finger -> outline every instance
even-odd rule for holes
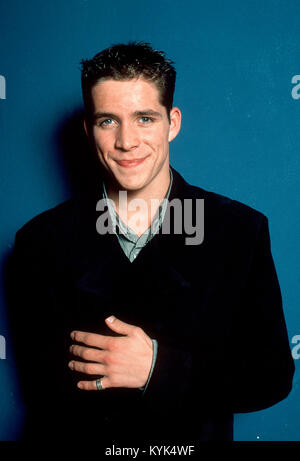
[[[105,321],[108,327],[115,332],[124,335],[130,335],[132,332],[136,327],[133,325],[124,322],[120,320],[113,316],[111,316],[107,318],[106,317]]]
[[[75,356],[87,361],[91,361],[101,363],[105,360],[106,351],[105,353],[103,350],[97,349],[93,349],[93,348],[76,345],[71,345],[70,350],[71,354]]]
[[[68,365],[71,370],[80,372],[85,374],[94,375],[104,375],[106,371],[106,366],[102,364],[90,363],[81,362],[77,361],[70,361]]]
[[[83,343],[89,346],[97,347],[102,349],[106,349],[108,344],[112,337],[93,333],[78,331],[73,331],[71,334],[71,338],[77,342]]]
[[[99,391],[96,384],[96,380],[92,380],[94,381],[82,381],[78,382],[77,387],[83,390],[90,391]],[[101,382],[102,390],[104,390],[110,387],[109,383],[109,379],[105,376],[102,379],[101,377]]]

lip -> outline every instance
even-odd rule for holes
[[[148,157],[145,157],[141,159],[124,160],[120,160],[116,161],[118,164],[119,165],[126,168],[130,168],[135,167],[139,165],[144,162],[144,160]]]

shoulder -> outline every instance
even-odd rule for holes
[[[181,197],[185,199],[199,199],[203,200],[204,206],[204,220],[207,225],[217,226],[221,230],[230,232],[231,229],[240,230],[240,231],[253,234],[253,232],[258,233],[262,226],[267,225],[268,219],[264,213],[236,199],[228,197],[214,191],[207,190],[196,185],[193,185],[187,182],[179,173],[175,172],[176,181],[180,184],[179,188],[181,193]]]
[[[36,215],[22,226],[16,233],[16,242],[29,241],[37,242],[43,240],[55,238],[58,229],[66,231],[71,228],[76,218],[76,200],[72,198]]]
[[[199,187],[190,185],[192,194],[196,197],[201,198],[205,200],[207,206],[212,212],[221,214],[232,218],[249,220],[261,221],[267,218],[264,213],[236,199],[225,196],[216,192],[212,191],[205,190]]]
[[[32,218],[21,227],[18,231],[18,233],[26,233],[40,230],[44,228],[50,228],[54,226],[59,222],[64,223],[62,222],[67,221],[74,216],[74,208],[75,204],[74,201],[74,197],[38,214]]]

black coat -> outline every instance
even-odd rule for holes
[[[204,199],[205,232],[203,244],[185,245],[186,234],[165,234],[156,234],[131,264],[125,255],[115,235],[99,235],[96,230],[97,213],[95,204],[100,198],[100,188],[95,192],[76,197],[34,218],[16,234],[14,265],[15,271],[12,278],[13,303],[10,309],[18,367],[28,414],[23,436],[62,438],[89,437],[103,442],[123,436],[127,440],[130,435],[136,440],[157,438],[161,440],[185,438],[200,440],[230,439],[232,435],[232,413],[258,410],[274,405],[290,393],[294,371],[282,308],[280,290],[271,254],[267,219],[264,215],[241,203],[188,184],[173,168],[174,179],[169,199]],[[148,388],[144,394],[138,389],[111,389],[87,392],[76,388],[76,384],[83,376],[68,369],[70,332],[74,329],[112,335],[103,320],[111,313],[126,322],[142,327],[147,334],[158,341],[157,361]]]

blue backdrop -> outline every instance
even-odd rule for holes
[[[164,51],[175,61],[178,74],[175,102],[183,111],[182,133],[171,143],[171,164],[190,182],[241,201],[265,213],[269,218],[273,254],[282,290],[287,326],[295,358],[296,372],[293,391],[286,400],[267,410],[235,416],[235,440],[288,441],[300,439],[298,428],[300,419],[299,354],[295,336],[300,335],[299,301],[300,297],[300,219],[299,215],[300,143],[300,102],[296,84],[300,68],[300,2],[296,0],[226,0],[189,0],[156,0],[149,2],[115,0],[109,3],[98,0],[53,0],[46,2],[38,0],[11,0],[0,4],[0,77],[1,215],[0,237],[2,274],[17,229],[32,217],[66,199],[72,194],[72,185],[63,156],[65,131],[82,106],[80,84],[79,62],[113,43],[131,40],[143,40]],[[3,274],[1,281],[0,332],[1,337],[0,366],[0,440],[16,440],[22,423],[23,409],[11,347],[5,302]],[[70,130],[67,140],[71,146],[77,135]],[[28,350],[28,360],[33,360],[32,352]]]

